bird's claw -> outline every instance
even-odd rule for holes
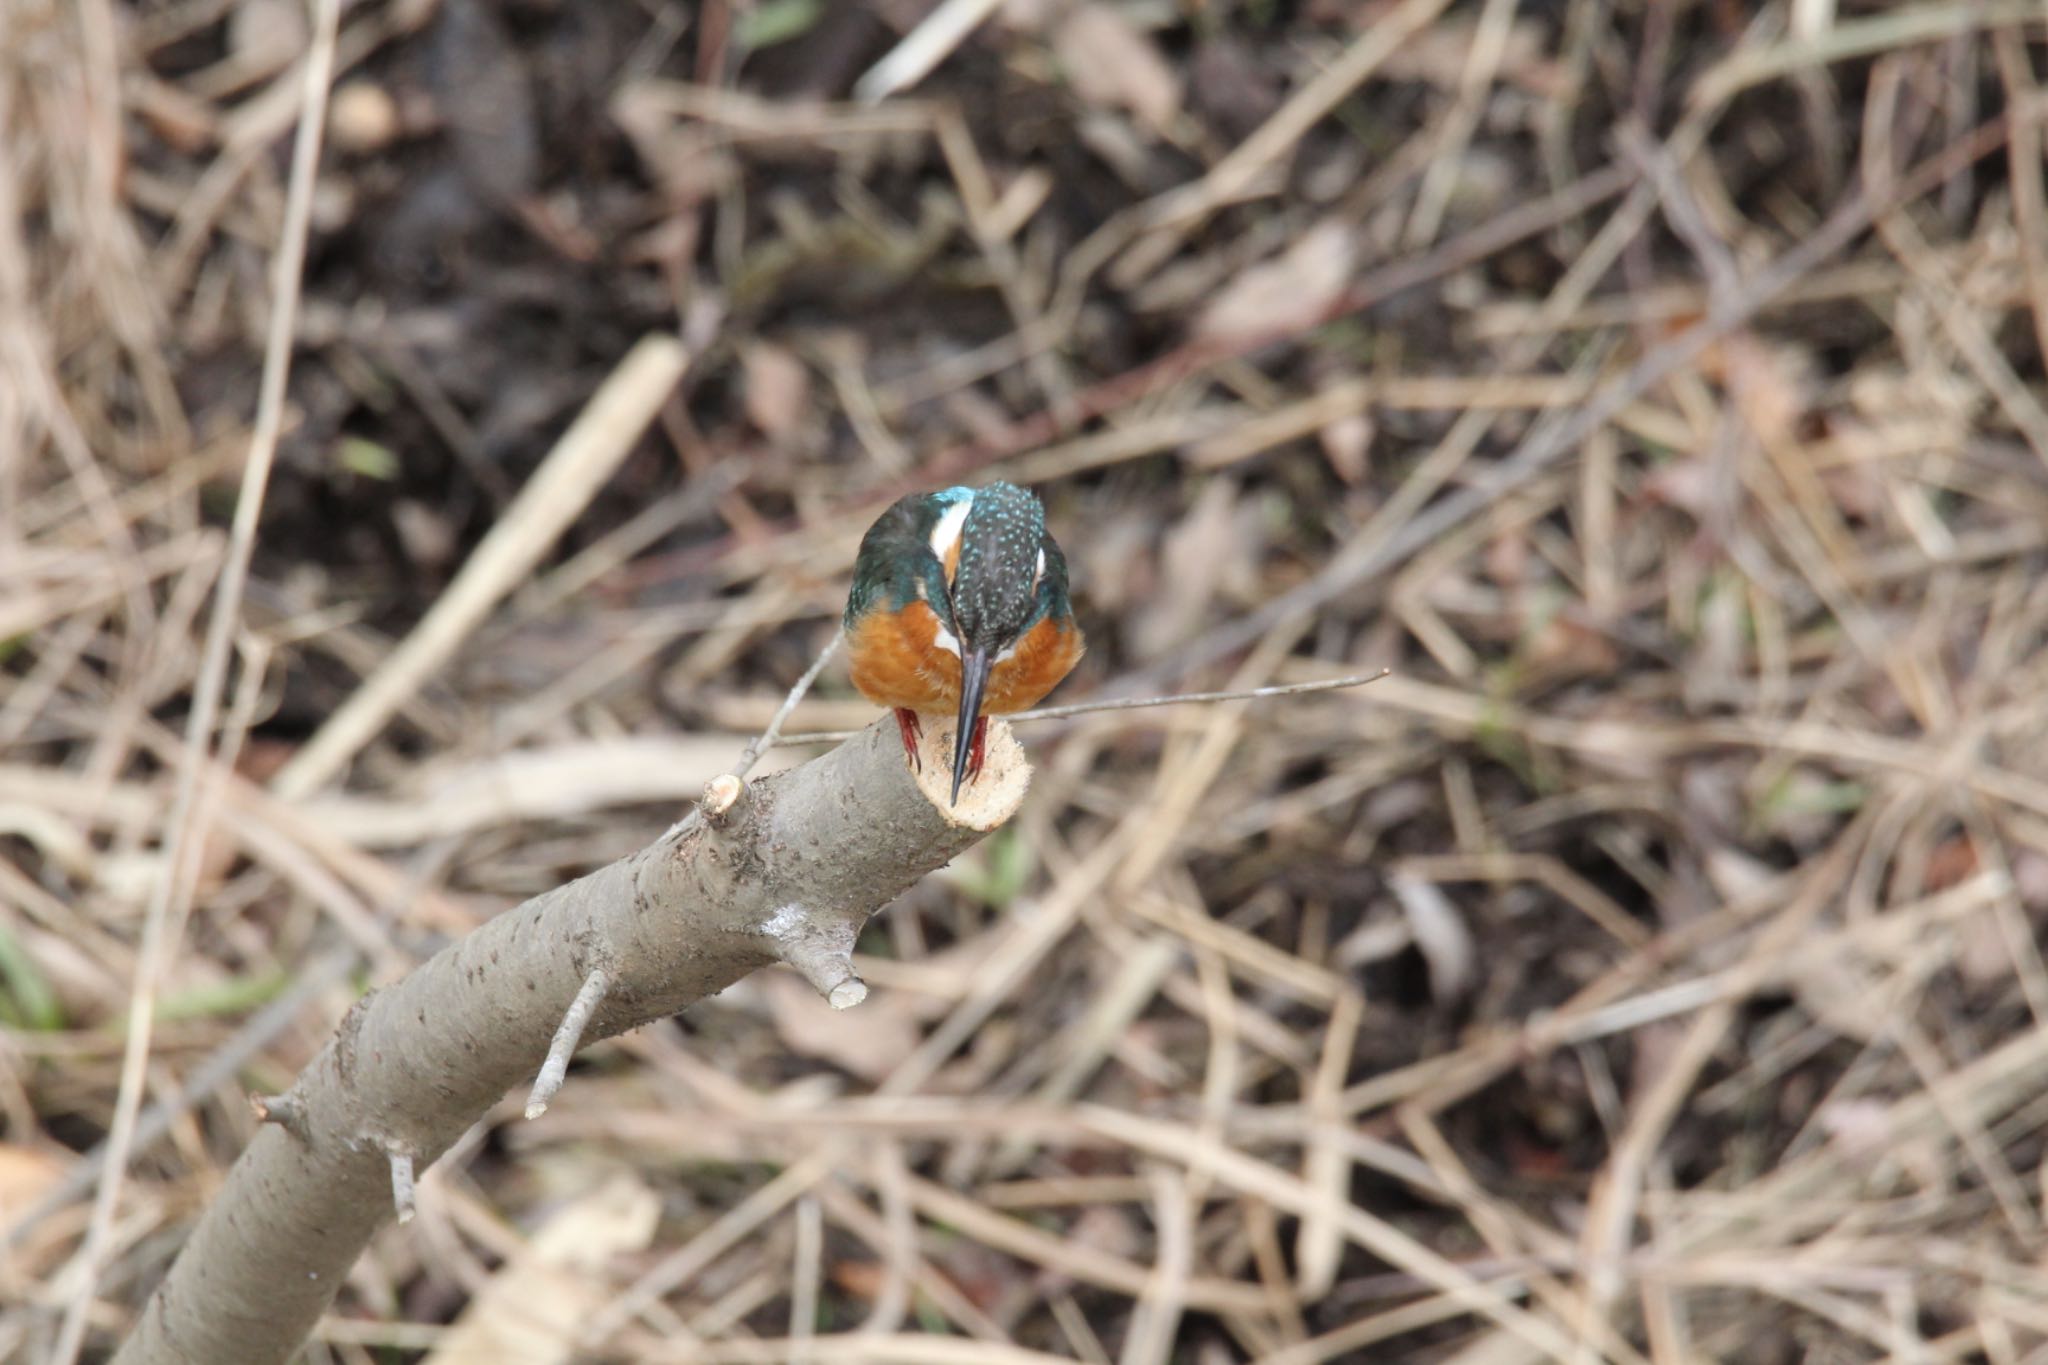
[[[913,771],[921,773],[922,769],[919,747],[921,738],[921,723],[917,712],[908,708],[895,708],[895,715],[908,761]]]
[[[970,752],[967,776],[970,782],[978,778],[982,770],[986,755],[986,739],[988,718],[985,714],[976,718],[970,739]]]

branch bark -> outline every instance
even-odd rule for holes
[[[814,761],[746,788],[713,818],[686,821],[643,850],[496,917],[392,985],[359,1001],[286,1096],[264,1100],[265,1111],[291,1121],[265,1125],[241,1157],[117,1356],[117,1365],[260,1365],[288,1360],[331,1300],[358,1253],[393,1210],[393,1153],[407,1153],[424,1170],[514,1085],[531,1080],[593,971],[603,971],[607,984],[581,1034],[585,1044],[666,1017],[778,959],[795,965],[837,1006],[857,997],[848,951],[871,913],[1009,818],[1021,802],[1030,771],[1006,726],[991,723],[984,775],[949,810],[950,726],[931,726],[916,775],[906,766],[894,724],[882,722]]]

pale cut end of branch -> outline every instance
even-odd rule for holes
[[[568,1066],[579,1045],[585,1028],[609,988],[609,977],[603,969],[593,969],[588,975],[553,1036],[548,1053],[532,1088],[524,1113],[528,1120],[536,1119],[544,1113],[564,1082]]]
[[[857,932],[853,924],[841,919],[813,919],[801,905],[787,905],[778,910],[760,930],[775,943],[775,955],[803,975],[834,1009],[848,1009],[865,1001],[868,989],[853,970],[851,955]]]
[[[919,789],[954,826],[980,831],[991,831],[1009,820],[1020,807],[1029,784],[1032,769],[1010,727],[1001,718],[991,718],[987,727],[984,765],[980,774],[962,786],[958,806],[950,803],[955,729],[954,722],[926,716],[919,751],[921,769],[913,774]]]
[[[714,822],[720,821],[729,813],[745,791],[745,781],[736,775],[728,773],[715,778],[706,788],[701,803],[701,807],[706,818]]]
[[[389,1155],[393,1202],[399,1224],[409,1223],[416,1214],[416,1200],[414,1159],[411,1153],[394,1149]]]

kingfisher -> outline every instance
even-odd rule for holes
[[[853,684],[866,698],[893,710],[911,766],[917,767],[922,714],[957,714],[951,800],[956,805],[962,785],[983,767],[987,716],[1026,710],[1044,697],[1074,668],[1085,646],[1072,613],[1065,556],[1045,527],[1044,508],[1034,493],[1000,481],[977,488],[958,486],[904,497],[890,506],[866,533],[858,551],[844,621]]]

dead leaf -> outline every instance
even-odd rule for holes
[[[1130,1212],[1123,1207],[1109,1204],[1093,1204],[1085,1207],[1073,1220],[1066,1233],[1067,1240],[1080,1247],[1121,1259],[1130,1259],[1140,1255],[1143,1242]],[[1041,1275],[1041,1284],[1050,1289],[1067,1289],[1078,1283],[1056,1267],[1048,1267]]]
[[[1895,1141],[1888,1106],[1881,1099],[1853,1098],[1831,1102],[1822,1106],[1817,1116],[1821,1128],[1845,1151],[1859,1156],[1880,1155]]]
[[[1737,901],[1759,893],[1777,878],[1776,871],[1761,861],[1731,846],[1720,846],[1711,850],[1703,861],[1703,868],[1711,885],[1724,901]]]
[[[1739,331],[1723,339],[1720,348],[1726,382],[1736,407],[1753,433],[1769,448],[1792,442],[1799,421],[1811,405],[1810,384],[1805,381],[1803,357],[1787,348],[1768,348],[1751,335]]]
[[[2029,850],[2020,850],[2014,855],[2012,867],[2015,886],[2022,905],[2031,913],[2040,913],[2048,908],[2048,857]]]
[[[1115,10],[1101,4],[1082,4],[1073,10],[1052,34],[1052,45],[1074,90],[1087,104],[1126,108],[1157,134],[1165,135],[1180,111],[1182,90],[1176,73],[1148,37]]]
[[[1981,865],[1979,856],[1974,840],[1966,834],[1956,834],[1944,840],[1931,851],[1926,865],[1923,893],[1931,894],[1955,886],[1977,874]]]
[[[1363,483],[1370,469],[1370,453],[1377,431],[1375,420],[1368,413],[1354,413],[1325,425],[1318,433],[1320,443],[1333,472],[1347,484],[1355,487]]]
[[[375,152],[386,148],[401,135],[403,123],[396,101],[383,87],[367,80],[351,81],[336,89],[330,98],[328,128],[335,147],[341,151],[359,154]]]
[[[1580,724],[1581,730],[1573,746],[1577,758],[1597,770],[1626,780],[1653,781],[1662,778],[1666,754],[1659,745],[1646,740],[1641,714],[1633,704],[1620,700],[1590,704]]]
[[[55,1187],[65,1176],[68,1165],[49,1152],[16,1143],[0,1143],[0,1224],[8,1221],[5,1215],[26,1209]]]
[[[267,75],[283,69],[309,44],[310,35],[304,7],[293,0],[243,0],[231,9],[228,16],[228,40],[235,57],[253,74]]]
[[[1251,338],[1288,335],[1316,325],[1341,296],[1357,261],[1357,239],[1350,225],[1328,220],[1315,226],[1277,256],[1249,266],[1219,292],[1198,318],[1193,329],[1196,339],[1219,343]]]
[[[1565,679],[1611,677],[1621,665],[1619,650],[1605,633],[1558,614],[1550,617],[1527,640],[1522,652],[1523,663],[1535,674],[1552,684]]]
[[[1814,961],[1803,966],[1788,983],[1800,1004],[1817,1022],[1847,1038],[1868,1044],[1885,1035],[1893,1027],[1895,1007],[1881,983],[1869,972],[1854,964],[1831,961]]]
[[[1489,537],[1482,554],[1482,563],[1487,576],[1498,586],[1512,588],[1528,582],[1536,555],[1526,531],[1517,528],[1504,530]]]
[[[1977,986],[1993,987],[2011,980],[2015,970],[2014,956],[2004,928],[1995,914],[1985,912],[1971,915],[1962,920],[1957,929],[1956,971],[1965,981]]]
[[[1068,554],[1075,566],[1074,581],[1086,585],[1087,596],[1099,611],[1120,615],[1136,602],[1148,602],[1156,589],[1150,553],[1151,529],[1139,517],[1108,518],[1086,536],[1078,539]]]
[[[1414,942],[1427,964],[1432,998],[1441,1005],[1460,998],[1471,984],[1475,957],[1473,937],[1459,910],[1437,884],[1407,875],[1392,874],[1388,883],[1403,911],[1414,934]]]
[[[809,411],[810,375],[803,363],[787,349],[766,341],[752,341],[742,348],[741,359],[745,385],[745,411],[756,428],[773,439],[784,440],[800,428]]]
[[[1643,494],[1646,498],[1688,513],[1696,520],[1706,522],[1728,503],[1726,479],[1711,461],[1691,457],[1679,459],[1654,471],[1644,480]]]
[[[524,1249],[505,1264],[427,1356],[424,1365],[558,1365],[578,1358],[577,1332],[587,1318],[615,1294],[603,1274],[612,1258],[647,1248],[658,1223],[661,1199],[635,1177],[621,1173],[553,1215]]]
[[[1188,640],[1202,625],[1229,563],[1240,556],[1234,511],[1238,491],[1234,480],[1219,478],[1207,483],[1184,518],[1167,533],[1160,554],[1159,587],[1143,614],[1136,617],[1132,627],[1132,644],[1139,657],[1154,657]]]
[[[765,972],[758,978],[779,1036],[791,1050],[835,1065],[868,1081],[879,1081],[911,1054],[922,1037],[910,1001],[899,991],[872,991],[864,1002],[847,1010],[834,1010],[807,982],[787,971]]]
[[[614,97],[610,110],[613,121],[624,131],[649,175],[656,180],[671,203],[682,209],[714,197],[738,178],[738,161],[718,132],[705,124],[676,118],[655,81],[625,83]]]
[[[70,1164],[48,1151],[17,1143],[0,1143],[0,1226],[9,1226],[62,1183]],[[33,1279],[47,1273],[71,1240],[64,1219],[46,1219],[29,1233],[8,1255],[9,1274]]]

